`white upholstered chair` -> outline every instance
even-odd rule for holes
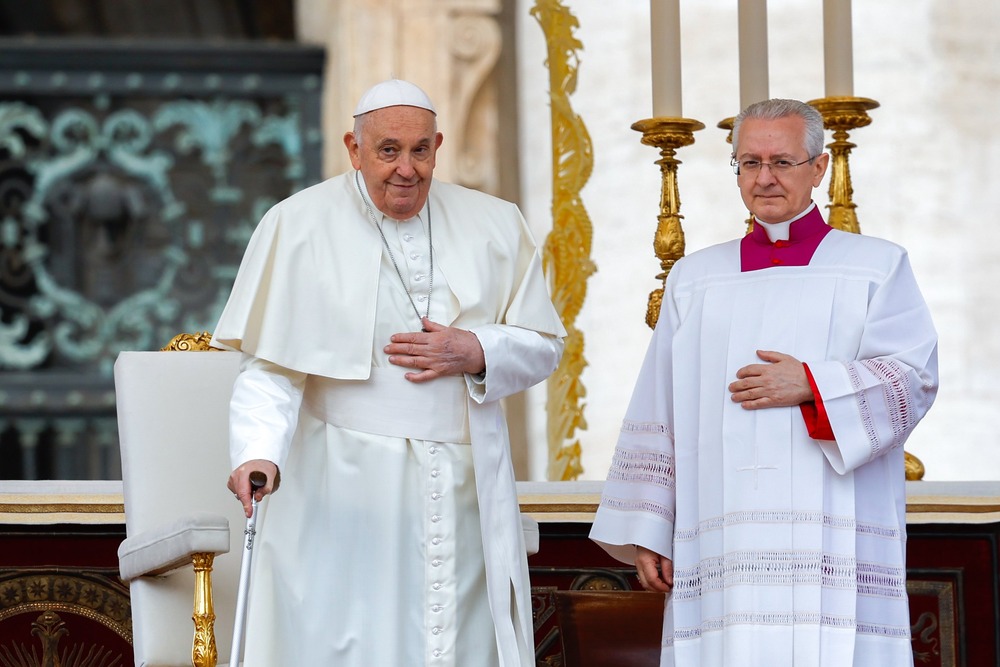
[[[119,549],[120,572],[130,586],[136,667],[210,667],[216,664],[208,636],[209,613],[214,606],[217,654],[226,662],[230,653],[245,524],[241,505],[225,487],[230,470],[228,454],[228,406],[241,355],[234,352],[121,352],[115,366],[115,376],[127,536]],[[204,568],[212,568],[211,580]]]
[[[238,372],[240,354],[233,352],[121,352],[115,366],[115,375],[127,535],[119,550],[120,572],[130,585],[136,667],[212,667],[216,664],[209,645],[206,608],[210,600],[215,612],[214,640],[219,658],[226,661],[230,655],[245,524],[242,508],[225,486],[230,470],[228,454],[228,412],[232,386]],[[521,515],[528,554],[539,550],[539,525],[530,516]],[[210,580],[203,566],[212,567]]]

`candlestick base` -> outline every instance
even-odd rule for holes
[[[679,192],[677,182],[677,168],[680,163],[674,156],[678,148],[694,143],[694,132],[705,128],[704,124],[697,120],[673,117],[656,117],[633,122],[632,129],[642,133],[641,143],[659,148],[661,158],[655,162],[660,166],[662,178],[660,209],[653,245],[655,254],[660,261],[661,271],[656,277],[662,285],[650,293],[647,306],[646,323],[651,329],[656,327],[666,278],[674,263],[684,255],[684,236],[681,222]]]
[[[878,107],[879,103],[869,98],[840,96],[813,100],[808,103],[818,110],[823,118],[825,127],[833,131],[833,142],[827,145],[832,155],[832,162],[829,195],[830,200],[828,222],[832,227],[854,233],[861,233],[852,197],[853,193],[849,167],[849,153],[856,145],[848,141],[848,131],[869,125],[872,121],[867,111]]]

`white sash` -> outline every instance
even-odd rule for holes
[[[454,443],[471,443],[468,414],[468,390],[464,376],[438,378],[425,383],[414,383],[405,379],[402,369],[372,367],[369,380],[340,380],[312,375],[306,381],[303,404],[309,414],[329,424],[376,435]]]

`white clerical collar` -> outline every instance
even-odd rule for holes
[[[770,242],[773,243],[777,241],[781,241],[788,240],[790,236],[790,227],[792,223],[804,217],[813,210],[816,206],[815,202],[811,202],[809,206],[799,214],[792,218],[786,221],[774,223],[763,222],[759,220],[757,221],[762,227],[767,235]]]

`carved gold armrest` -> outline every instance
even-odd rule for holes
[[[210,342],[213,335],[209,332],[201,332],[196,334],[182,333],[174,336],[168,344],[161,349],[161,351],[221,351],[219,348],[211,347]]]

